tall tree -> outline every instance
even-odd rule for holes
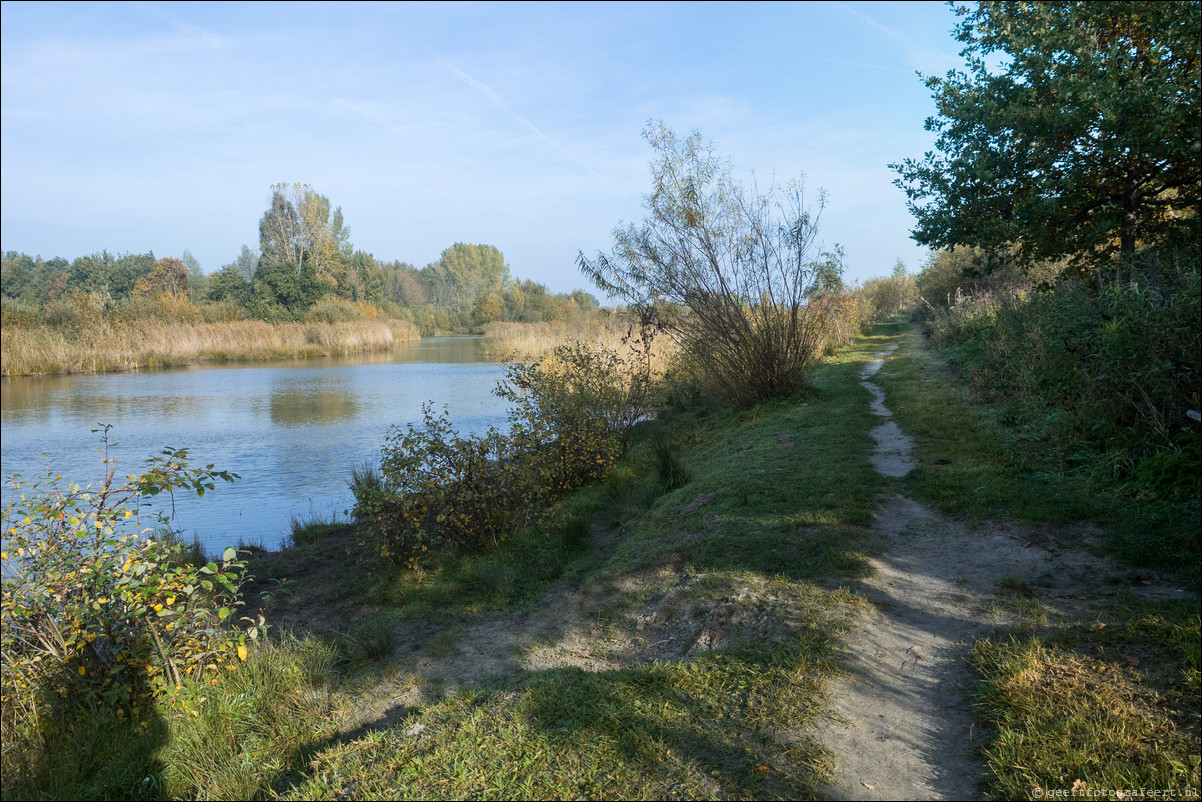
[[[444,299],[446,307],[456,313],[470,310],[480,296],[500,292],[510,279],[509,268],[501,251],[494,246],[462,243],[457,243],[443,251],[438,262],[428,267],[429,284],[435,296]]]
[[[352,251],[349,240],[350,230],[345,226],[340,206],[331,212],[330,201],[305,184],[277,184],[272,186],[272,195],[268,208],[260,222],[260,271],[269,266],[274,285],[283,282],[296,285],[295,291],[286,294],[311,301],[328,292],[334,292],[345,281],[347,267]]]
[[[190,292],[193,297],[200,297],[204,294],[207,277],[199,261],[185,248],[180,259],[187,269],[189,281],[189,288]]]
[[[260,253],[257,249],[253,249],[243,243],[238,257],[236,261],[232,264],[242,275],[247,282],[252,281],[260,257]]]
[[[204,292],[204,300],[212,302],[230,301],[239,305],[245,305],[250,299],[252,285],[246,278],[235,262],[224,266],[219,270],[207,277]]]
[[[148,274],[137,280],[133,293],[138,296],[152,297],[160,295],[184,298],[190,298],[189,279],[189,272],[184,262],[176,258],[164,258],[156,261]]]
[[[996,253],[1009,248],[1020,261],[1068,259],[1082,266],[1114,253],[1130,255],[1143,243],[1198,237],[1202,171],[1199,129],[1199,2],[980,2],[974,10],[959,6],[956,33],[968,69],[926,79],[939,109],[925,127],[939,134],[934,152],[893,165],[917,221],[912,238],[930,247],[977,246]]]

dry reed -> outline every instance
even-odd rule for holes
[[[485,325],[481,350],[488,354],[528,361],[539,358],[558,345],[576,340],[597,343],[625,356],[632,346],[626,340],[631,333],[631,324],[617,316],[612,315],[604,318],[591,318],[572,322],[536,323],[498,322]],[[652,343],[651,360],[653,373],[661,374],[676,349],[675,343],[661,335]]]
[[[0,341],[0,375],[9,376],[60,373],[90,373],[185,365],[205,361],[249,361],[351,354],[393,348],[396,344],[421,338],[414,324],[398,320],[366,320],[336,323],[306,323],[270,324],[260,321],[195,324],[144,322],[126,326],[105,325],[73,336],[49,327],[20,328],[4,327]]]

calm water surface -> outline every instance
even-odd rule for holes
[[[239,541],[274,548],[286,537],[290,517],[341,516],[353,500],[347,488],[350,469],[367,461],[378,464],[380,448],[390,427],[420,420],[423,401],[447,406],[460,434],[482,431],[489,425],[504,426],[506,404],[490,393],[505,369],[478,356],[476,338],[430,338],[386,354],[276,364],[66,377],[17,377],[0,381],[0,472],[5,478],[17,472],[28,480],[47,473],[47,453],[52,471],[83,486],[102,477],[99,435],[89,431],[110,423],[118,476],[143,471],[146,458],[167,447],[188,449],[193,467],[207,464],[242,475],[234,484],[221,483],[202,498],[177,496],[175,524],[189,540],[194,532],[210,553]]]

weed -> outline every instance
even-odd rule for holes
[[[681,463],[677,449],[668,437],[661,432],[657,432],[650,441],[652,459],[658,487],[662,494],[682,487],[691,480],[691,474]]]

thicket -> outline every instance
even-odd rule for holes
[[[4,774],[34,775],[48,758],[103,722],[126,722],[136,730],[150,726],[156,701],[185,683],[217,685],[247,657],[247,639],[259,637],[264,621],[244,619],[236,626],[246,566],[231,547],[217,560],[196,563],[171,531],[165,515],[148,516],[142,502],[160,493],[193,492],[202,495],[219,481],[233,481],[238,476],[212,467],[190,468],[186,450],[168,449],[150,459],[145,472],[118,480],[105,426],[102,434],[104,475],[99,483],[82,488],[54,474],[30,484],[15,476],[8,479],[14,495],[5,505],[0,650],[0,715],[4,736]]]
[[[11,250],[0,260],[0,287],[6,331],[48,327],[78,342],[104,329],[150,322],[193,325],[258,320],[275,324],[295,322],[344,322],[395,319],[415,325],[422,334],[475,331],[492,322],[580,322],[598,314],[598,300],[582,291],[556,295],[539,283],[514,279],[501,251],[492,245],[456,243],[442,252],[439,259],[420,270],[404,262],[378,262],[372,254],[354,250],[341,211],[308,185],[274,185],[268,207],[260,221],[260,239],[256,250],[244,245],[238,259],[207,275],[186,250],[182,258],[156,258],[153,253],[113,255],[106,251],[69,260],[58,257],[47,260]]]
[[[933,342],[943,347],[982,395],[998,403],[1003,418],[1021,433],[1025,452],[1047,470],[1085,472],[1101,486],[1128,497],[1144,512],[1145,544],[1131,543],[1138,550],[1159,539],[1170,554],[1199,551],[1200,410],[1202,406],[1202,314],[1198,249],[1159,250],[1148,246],[1126,264],[1123,281],[1056,279],[1062,266],[1048,263],[1024,271],[1012,263],[982,274],[971,249],[936,252],[915,283],[922,300],[916,310]]]
[[[536,363],[511,363],[494,392],[511,403],[506,432],[490,426],[486,433],[462,437],[455,432],[445,413],[424,405],[422,424],[393,428],[382,447],[380,468],[358,472],[352,483],[355,516],[366,547],[375,551],[385,562],[420,569],[429,555],[446,549],[493,549],[519,528],[541,520],[553,510],[554,502],[568,491],[605,476],[626,450],[631,427],[649,413],[653,389],[650,362],[650,335],[631,339],[626,354],[599,344],[577,341],[558,345]]]

